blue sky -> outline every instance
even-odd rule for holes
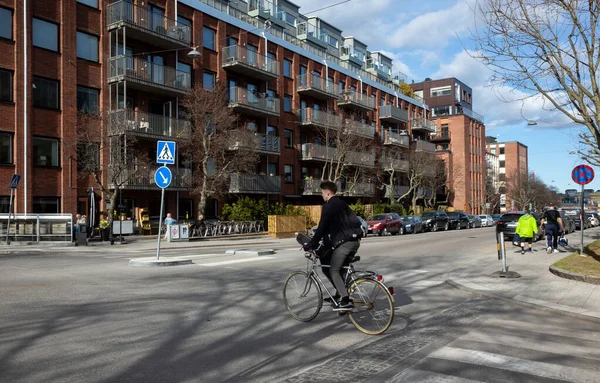
[[[500,100],[499,96],[510,99],[514,97],[514,89],[488,87],[490,72],[481,64],[469,56],[465,50],[474,49],[469,37],[474,27],[472,6],[475,0],[354,0],[314,13],[310,12],[344,0],[291,0],[300,6],[303,14],[314,14],[341,29],[345,36],[353,36],[366,43],[371,51],[383,51],[394,58],[394,70],[403,72],[417,83],[427,77],[435,78],[456,77],[473,88],[473,110],[485,116],[487,136],[498,136],[499,141],[519,141],[529,147],[529,169],[549,185],[554,185],[562,192],[568,188],[580,188],[571,179],[571,172],[574,166],[582,163],[578,156],[569,154],[579,148],[577,135],[582,129],[572,124],[559,112],[545,110],[543,100],[530,100],[524,105],[519,102],[506,103]],[[585,188],[600,189],[600,175]],[[534,126],[527,126],[527,119],[534,119],[539,123]]]

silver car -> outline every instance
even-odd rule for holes
[[[494,222],[493,217],[492,219],[491,215],[479,215],[480,218],[482,222],[482,227],[484,227],[493,226]]]

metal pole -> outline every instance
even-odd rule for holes
[[[8,217],[7,232],[6,241],[7,245],[10,244],[9,236],[10,230],[10,223],[12,210],[13,204],[13,200],[14,190],[15,189],[11,188],[11,192],[10,196],[9,207]]]
[[[500,247],[502,259],[502,272],[506,273],[508,269],[507,270],[506,259],[506,251],[505,244],[504,233],[502,232],[500,232]]]
[[[584,252],[584,216],[585,218],[584,210],[584,186],[582,183],[581,188],[581,206],[580,219],[581,227],[580,248],[580,255],[585,257]]]
[[[163,188],[162,187],[161,198],[160,212],[159,219],[159,228],[158,232],[157,251],[157,260],[159,260],[160,256],[160,249],[161,237],[162,219],[164,204],[164,199],[165,189]]]
[[[122,208],[122,187],[119,191],[119,201],[120,199],[119,206],[119,221],[120,223],[119,228],[119,232],[120,242],[123,242],[122,231],[123,218],[121,210]]]

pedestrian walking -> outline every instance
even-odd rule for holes
[[[163,238],[168,239],[170,236],[170,226],[176,223],[176,220],[172,218],[172,217],[171,213],[167,213],[167,215],[164,221],[164,223],[166,227],[165,237]]]
[[[547,239],[547,254],[558,253],[558,242],[559,234],[564,233],[564,228],[562,220],[559,213],[556,209],[553,203],[550,202],[549,209],[544,212],[543,218],[545,222],[545,232]]]
[[[519,218],[515,232],[519,235],[520,239],[521,250],[521,254],[525,254],[525,244],[528,243],[528,252],[532,254],[532,247],[533,239],[537,238],[538,232],[538,228],[536,219],[531,215],[531,211],[527,208],[524,215]]]

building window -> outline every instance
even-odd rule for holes
[[[284,112],[292,112],[292,96],[286,95],[284,95]]]
[[[13,138],[12,134],[8,133],[0,133],[0,164],[7,165],[13,164]]]
[[[97,114],[99,110],[99,90],[97,89],[79,86],[77,88],[77,108],[79,112]]]
[[[0,38],[11,39],[12,41],[12,11],[8,9],[4,8],[0,8]]]
[[[451,86],[447,86],[443,87],[431,88],[430,93],[431,97],[447,96],[451,95]]]
[[[499,154],[501,155],[505,154],[505,147],[500,147],[499,150]]]
[[[54,80],[50,80],[41,78],[33,77],[33,105],[37,107],[41,107],[55,109],[59,109],[59,82]]]
[[[284,60],[284,76],[290,78],[292,77],[292,61],[285,59]]]
[[[208,91],[212,91],[214,88],[216,80],[216,74],[213,72],[208,71],[204,71],[203,76],[203,88]]]
[[[192,36],[192,22],[191,20],[184,17],[178,15],[177,17],[177,21],[179,25],[187,26],[189,28],[190,36]]]
[[[345,83],[344,81],[340,81],[339,84],[339,91],[340,93],[344,92],[345,88]]]
[[[0,101],[4,101],[11,102],[13,101],[13,72],[11,71],[0,69]]]
[[[98,37],[81,32],[77,31],[77,57],[83,59],[91,61],[98,62]]]
[[[267,166],[267,172],[269,176],[277,176],[278,174],[278,164],[269,162]]]
[[[288,164],[284,165],[284,177],[285,183],[292,183],[294,182],[293,175],[293,165],[286,165]]]
[[[84,4],[97,9],[98,7],[98,0],[77,0],[77,2]]]
[[[60,213],[60,197],[33,197],[32,201],[33,203],[33,213],[39,214],[50,213]]]
[[[499,177],[499,181],[503,182],[506,181],[506,175],[505,173],[501,173],[497,176]]]
[[[277,136],[277,127],[269,126],[267,126],[267,136]]]
[[[285,129],[284,132],[284,142],[285,146],[289,148],[293,147],[293,133],[291,130]]]
[[[8,196],[1,196],[0,199],[0,213],[8,213],[9,211],[10,197]]]
[[[180,62],[177,62],[177,64],[176,68],[178,71],[177,76],[180,78],[184,78],[180,81],[182,81],[186,87],[191,87],[192,81],[192,66],[188,64]]]
[[[443,116],[450,115],[451,113],[451,107],[449,106],[439,106],[441,107],[436,107],[432,108],[432,116]]]
[[[78,170],[85,170],[100,169],[100,161],[99,144],[94,142],[83,142],[77,144],[77,166]]]
[[[215,50],[215,39],[216,31],[212,29],[207,27],[203,27],[203,47],[208,49]]]
[[[54,51],[58,51],[58,25],[53,23],[42,20],[41,19],[33,18],[32,24],[33,32],[32,44],[35,46]]]
[[[33,147],[34,165],[39,166],[46,166],[59,167],[59,143],[57,139],[42,138],[38,137],[33,137],[32,144],[33,142]]]
[[[499,166],[500,168],[504,168],[505,166],[505,161],[499,161]]]
[[[236,38],[229,36],[227,36],[226,41],[226,46],[234,46],[238,45],[238,40]]]

